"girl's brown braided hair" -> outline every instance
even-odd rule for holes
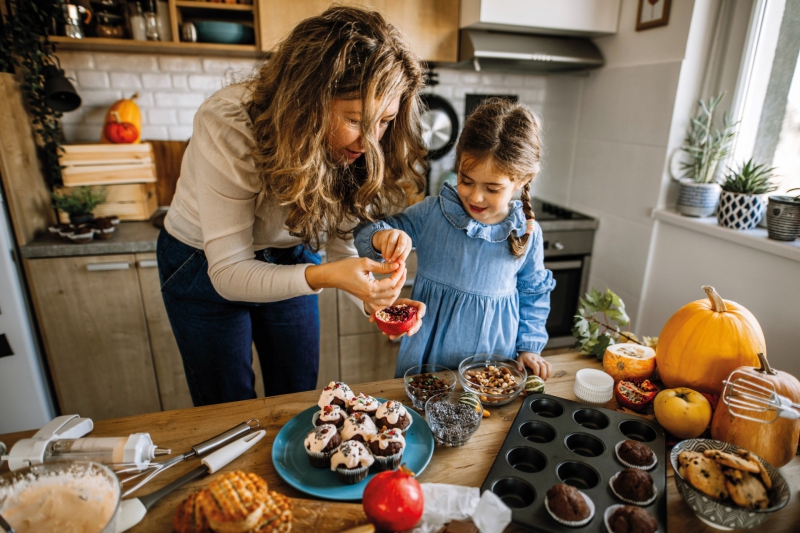
[[[525,181],[521,191],[522,208],[528,223],[526,233],[519,238],[512,232],[508,238],[511,251],[515,256],[520,257],[524,254],[529,237],[532,232],[534,215],[530,199],[530,184],[541,169],[540,156],[542,143],[539,122],[533,112],[525,105],[500,98],[493,98],[484,102],[470,115],[465,124],[456,147],[456,172],[465,154],[471,159],[471,166],[490,158],[496,170],[506,175],[514,182]]]

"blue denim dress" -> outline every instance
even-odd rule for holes
[[[550,293],[556,285],[551,272],[544,268],[542,230],[537,223],[524,255],[518,258],[511,252],[507,238],[512,231],[520,237],[525,231],[525,218],[520,201],[511,201],[509,216],[498,224],[484,225],[465,213],[453,184],[445,183],[438,197],[429,197],[399,214],[374,223],[360,225],[355,231],[355,245],[360,255],[382,261],[382,256],[372,245],[372,237],[377,231],[395,228],[405,231],[411,238],[417,250],[418,267],[411,298],[426,303],[427,309],[422,328],[412,337],[403,337],[395,377],[400,377],[412,366],[427,363],[438,364],[455,370],[463,359],[473,355],[491,353],[514,358],[522,351],[541,353],[548,339],[545,323],[550,310]]]

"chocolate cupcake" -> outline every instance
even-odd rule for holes
[[[399,429],[404,435],[412,423],[412,419],[401,402],[390,400],[380,406],[375,414],[376,422],[379,427],[385,427],[389,429]]]
[[[572,527],[580,527],[588,523],[594,515],[594,504],[590,498],[574,487],[563,483],[559,483],[551,487],[546,493],[545,506],[549,514],[558,522],[564,525]]]
[[[648,512],[641,508],[636,506],[622,505],[615,505],[608,507],[605,513],[605,520],[607,528],[611,533],[655,533],[658,528],[656,520]]]
[[[612,490],[620,500],[636,505],[647,505],[653,502],[657,495],[653,480],[649,473],[642,470],[628,468],[619,472],[612,476],[609,482]]]
[[[338,405],[326,405],[319,411],[315,413],[312,418],[312,424],[315,426],[320,426],[324,424],[331,424],[339,428],[341,428],[345,420],[346,414]]]
[[[617,457],[624,466],[644,470],[648,470],[654,467],[657,462],[656,454],[646,445],[640,442],[633,440],[625,440],[620,442],[616,445],[615,450]]]
[[[360,442],[350,440],[342,443],[333,454],[331,458],[330,468],[337,473],[337,476],[341,482],[348,484],[353,484],[361,482],[366,478],[369,468],[374,462],[374,458],[368,449]]]
[[[321,408],[327,405],[337,405],[343,409],[347,409],[349,400],[355,396],[352,391],[345,383],[332,381],[323,389],[318,402],[318,406]]]
[[[309,432],[304,442],[305,447],[309,460],[313,466],[320,468],[326,468],[330,466],[331,457],[337,448],[341,443],[341,439],[335,426],[331,424],[325,424],[316,427]]]
[[[356,412],[363,412],[370,416],[373,416],[380,406],[380,402],[372,396],[364,395],[362,392],[348,401],[348,413],[352,414]]]
[[[400,464],[406,444],[405,439],[400,431],[396,429],[388,429],[384,428],[378,434],[371,437],[368,444],[371,451],[375,459],[375,463],[376,469],[380,471],[396,469]]]
[[[364,413],[357,412],[346,418],[342,427],[341,434],[343,441],[354,440],[366,444],[369,440],[369,438],[376,435],[378,431],[371,417]]]

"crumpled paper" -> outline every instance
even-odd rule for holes
[[[490,491],[485,491],[482,496],[478,488],[436,483],[422,483],[425,504],[422,518],[420,522],[410,533],[435,533],[451,520],[464,520],[471,517],[481,533],[501,533],[511,521],[512,517],[511,509],[502,502],[499,497]]]

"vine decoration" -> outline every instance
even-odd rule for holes
[[[45,68],[55,67],[59,75],[65,74],[55,59],[53,45],[48,38],[48,30],[58,15],[58,3],[54,0],[8,0],[8,13],[2,22],[2,32],[0,36],[0,71],[8,73],[19,73],[20,83],[34,130],[42,164],[42,170],[47,184],[51,187],[61,184],[61,171],[62,167],[59,163],[59,148],[62,144],[63,134],[60,121],[62,113],[51,108],[46,102],[45,85]]]

